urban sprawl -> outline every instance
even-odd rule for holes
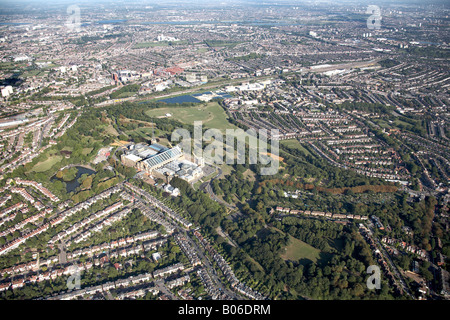
[[[66,5],[5,3],[0,10],[0,299],[66,300],[71,299],[110,300],[116,299],[175,300],[376,299],[449,300],[449,275],[450,126],[449,5],[444,3],[379,3],[380,16],[371,16],[364,3],[306,2],[250,3],[128,2],[113,2],[102,5],[80,3],[71,12]],[[268,151],[264,154],[279,161],[278,171],[272,175],[260,175],[263,163],[215,163],[202,154],[186,153],[185,141],[174,141],[172,133],[180,128],[194,134],[194,121],[201,121],[204,150],[212,138],[207,129],[232,130],[237,136],[264,129],[270,142],[279,144],[279,154]],[[374,265],[381,269],[381,289],[370,289],[366,284],[368,267]],[[371,25],[370,19],[380,19],[380,26]]]

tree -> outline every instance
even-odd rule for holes
[[[411,264],[411,260],[409,256],[407,255],[402,255],[399,259],[399,265],[402,269],[407,270],[408,270]]]
[[[428,281],[432,281],[434,279],[433,275],[427,268],[423,267],[421,267],[420,270],[420,272],[427,282]]]

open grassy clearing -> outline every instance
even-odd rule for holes
[[[29,70],[31,71],[26,71],[21,75],[26,78],[36,76],[40,77],[45,75],[47,73],[41,70]]]
[[[383,128],[389,129],[393,126],[390,125],[385,121],[381,119],[373,119],[372,121],[378,125]]]
[[[173,147],[172,143],[166,138],[158,137],[157,139],[156,137],[156,142],[159,144],[169,148]]]
[[[58,155],[53,155],[55,156],[51,156],[46,160],[38,163],[29,171],[40,172],[44,172],[48,170],[55,164],[59,162],[63,159],[63,157]]]
[[[172,118],[183,123],[193,125],[195,121],[202,121],[204,127],[215,128],[220,130],[231,129],[237,129],[237,127],[228,122],[227,115],[220,105],[216,102],[210,102],[205,105],[203,104],[199,104],[195,106],[185,107],[171,107],[152,109],[148,110],[146,114],[152,117],[165,117],[167,113],[170,113]]]
[[[135,119],[131,119],[121,116],[120,116],[118,120],[120,122],[124,124],[129,123],[133,123],[144,124],[146,128],[147,127],[155,127],[155,124],[151,122],[144,121]],[[107,119],[110,121],[111,121],[109,118]]]
[[[145,127],[141,127],[133,130],[129,130],[125,131],[125,134],[129,136],[131,136],[134,134],[135,134],[147,140],[154,139],[154,138],[162,135],[163,133],[162,131],[157,129]]]
[[[280,141],[280,144],[289,148],[296,149],[301,151],[306,155],[311,155],[309,151],[303,147],[299,141],[295,139],[287,139],[289,140],[284,140]]]
[[[300,240],[293,237],[289,235],[289,244],[285,248],[285,252],[280,255],[282,259],[287,260],[295,261],[299,261],[305,259],[307,259],[315,263],[316,263],[319,258],[321,251]]]
[[[88,155],[93,149],[92,147],[88,148],[83,148],[82,153],[84,155]]]
[[[119,134],[115,128],[111,124],[107,126],[105,131],[109,134],[113,136],[117,137]]]
[[[226,164],[221,164],[223,165],[220,165],[221,170],[222,168],[222,176],[230,174],[232,170],[232,167],[231,166]]]
[[[133,96],[137,93],[133,92],[124,92],[120,94],[115,98],[118,99],[126,98],[128,97]]]

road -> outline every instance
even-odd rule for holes
[[[204,254],[204,250],[203,249],[199,247],[198,243],[194,241],[193,240],[189,234],[183,230],[181,232],[186,238],[190,240],[191,245],[193,246],[197,253],[203,265],[218,289],[220,289],[225,293],[235,299],[239,299],[239,297],[233,292],[226,288],[220,280],[218,275],[216,271],[212,265],[208,257]]]
[[[67,255],[65,249],[66,249],[66,245],[64,241],[62,239],[60,244],[58,244],[58,248],[60,251],[58,258],[59,256],[59,262],[62,266],[63,265],[67,263]]]
[[[205,253],[203,249],[199,247],[197,243],[193,240],[191,236],[186,229],[182,228],[177,224],[172,224],[169,220],[169,223],[173,225],[174,229],[174,232],[179,232],[185,236],[196,251],[203,265],[213,281],[215,283],[216,287],[220,289],[228,295],[234,298],[238,299],[237,295],[225,287],[220,280],[218,275]],[[147,201],[140,195],[134,194],[135,198],[139,200],[143,205],[153,207],[153,205],[147,203]],[[164,205],[161,202],[160,205]],[[159,200],[156,201],[160,202]],[[160,291],[164,292],[163,290]]]
[[[396,265],[392,261],[390,256],[384,247],[381,243],[378,238],[374,237],[373,237],[376,243],[378,248],[379,248],[381,253],[390,266],[390,268],[395,276],[395,278],[399,281],[403,291],[407,293],[410,298],[414,299],[414,297],[407,286],[403,277],[400,273]],[[369,228],[372,233],[372,235],[374,234],[373,230],[369,225]]]
[[[170,297],[171,300],[178,300],[178,298],[164,285],[164,281],[163,279],[159,279],[159,280],[154,281],[155,286],[157,287],[159,291],[163,293],[169,297]]]
[[[168,93],[161,95],[156,95],[150,94],[149,96],[141,97],[141,98],[133,96],[129,98],[133,98],[128,101],[139,102],[146,101],[165,98],[169,98],[176,95],[182,95],[191,93],[199,91],[206,91],[217,88],[225,86],[229,86],[235,84],[244,83],[252,81],[259,81],[266,80],[272,78],[277,77],[277,75],[272,75],[268,76],[261,76],[255,77],[257,76],[246,78],[241,78],[228,81],[227,82],[223,81],[204,86],[195,87],[191,89],[176,91]],[[113,104],[115,99],[110,99],[105,101],[104,101],[99,104],[94,105],[94,107],[102,107],[109,104]]]
[[[217,233],[224,238],[227,239],[228,243],[233,246],[235,247],[239,247],[239,246],[229,235],[224,232],[220,226],[219,225],[216,229]]]
[[[217,88],[225,86],[229,86],[235,84],[244,83],[252,81],[261,81],[278,77],[274,73],[273,75],[253,76],[247,78],[243,78],[235,79],[227,81],[219,81],[216,83],[212,83],[190,89],[177,91],[160,95],[150,95],[146,97],[138,98],[134,96],[129,101],[137,102],[157,99],[168,98],[175,95],[181,95],[199,91],[206,91]],[[313,70],[307,69],[298,73],[302,74],[310,72],[322,72],[339,69],[346,68],[359,68],[371,65],[376,63],[381,59],[376,59],[368,61],[362,61],[332,65],[328,67]],[[115,99],[109,99],[101,103],[114,103]],[[288,75],[289,73],[285,74]]]
[[[115,300],[113,296],[112,295],[108,289],[104,295],[107,301],[108,300]]]
[[[217,178],[222,174],[222,170],[218,167],[215,167],[216,171],[218,171],[218,173],[212,178],[210,180],[205,182],[200,185],[199,189],[204,191],[210,195],[213,200],[219,203],[224,205],[229,209],[233,211],[237,209],[237,207],[226,202],[216,196],[213,191],[211,185],[211,181],[212,181]]]

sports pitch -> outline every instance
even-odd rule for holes
[[[204,127],[215,128],[220,130],[231,129],[237,129],[237,127],[228,122],[227,115],[220,105],[216,102],[210,102],[205,105],[203,104],[199,104],[195,106],[183,107],[166,107],[154,109],[150,109],[145,113],[152,117],[165,117],[167,113],[171,114],[171,118],[183,123],[193,125],[195,121],[202,121]]]

